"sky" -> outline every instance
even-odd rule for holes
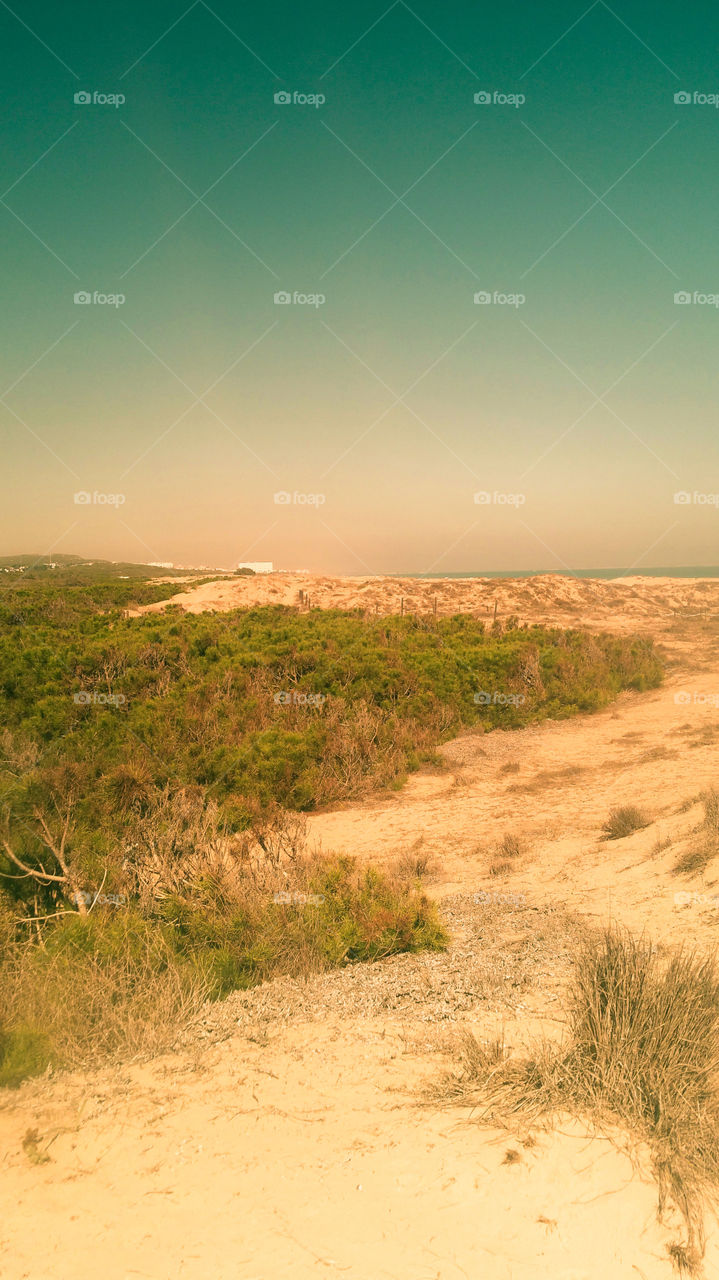
[[[459,2],[233,5],[228,0],[50,4],[47,0],[0,0],[2,304],[0,432],[4,476],[0,554],[65,552],[113,559],[231,567],[243,561],[346,574],[708,565],[719,563],[719,433],[717,426],[719,307],[719,87],[717,6],[520,0],[507,6]]]

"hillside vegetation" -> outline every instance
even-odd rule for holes
[[[434,909],[411,879],[360,872],[350,860],[309,858],[303,848],[300,814],[380,787],[399,786],[408,772],[432,757],[436,744],[466,728],[501,729],[603,707],[623,689],[651,687],[662,678],[658,658],[648,640],[506,624],[490,630],[468,615],[426,620],[275,607],[197,617],[177,612],[127,619],[121,609],[141,593],[163,599],[163,586],[150,583],[105,582],[62,589],[40,583],[7,588],[0,595],[0,943],[4,940],[0,993],[0,1057],[9,1084],[48,1061],[73,1061],[94,1047],[123,1047],[132,1028],[167,1028],[199,1001],[281,972],[301,972],[445,942]],[[95,1012],[76,1007],[92,988]]]

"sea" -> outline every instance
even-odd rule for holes
[[[469,570],[458,572],[399,573],[393,576],[422,579],[503,578],[526,578],[549,574],[580,578],[618,579],[630,576],[682,578],[719,578],[719,566],[697,566],[645,567],[640,566],[628,568],[581,569],[575,570],[548,568],[525,570]]]

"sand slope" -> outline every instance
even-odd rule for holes
[[[443,903],[454,939],[448,956],[403,957],[326,976],[305,987],[288,979],[229,997],[173,1055],[156,1061],[33,1082],[0,1097],[0,1275],[5,1280],[151,1277],[155,1280],[274,1280],[336,1275],[358,1280],[536,1280],[671,1280],[666,1244],[683,1238],[676,1216],[656,1222],[657,1197],[645,1153],[630,1155],[569,1119],[525,1148],[520,1138],[481,1127],[473,1114],[428,1102],[422,1090],[449,1065],[447,1032],[469,1024],[481,1037],[503,1032],[517,1046],[542,1029],[554,1034],[573,945],[563,923],[567,913],[598,922],[616,918],[668,945],[688,939],[703,948],[714,947],[719,907],[674,902],[677,891],[719,892],[716,867],[679,879],[671,869],[700,822],[699,790],[717,782],[719,723],[719,582],[625,580],[622,584],[551,579],[509,583],[413,583],[313,578],[307,587],[316,603],[386,607],[402,589],[426,605],[436,593],[446,613],[465,607],[493,610],[492,593],[523,618],[652,631],[669,655],[668,680],[661,690],[625,695],[601,714],[504,733],[465,736],[443,747],[446,768],[413,776],[404,790],[311,818],[311,842],[383,862],[412,847],[428,850],[442,867],[431,889]],[[182,601],[195,611],[296,595],[299,580],[275,576],[207,585]],[[624,841],[601,842],[601,826],[612,804],[643,804],[653,823]],[[489,874],[503,832],[519,834],[525,851],[497,876]],[[36,1128],[51,1162],[34,1166],[21,1146],[27,1128]],[[476,904],[479,891],[524,894],[522,906]],[[719,1275],[717,1228],[709,1222],[706,1275]],[[503,1163],[510,1147],[520,1159]]]

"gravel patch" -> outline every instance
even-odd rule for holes
[[[279,977],[247,991],[232,992],[222,1003],[209,1004],[191,1033],[191,1038],[219,1038],[263,1026],[326,1020],[332,1016],[347,1019],[391,1018],[416,1023],[452,1023],[492,1009],[517,1010],[525,1008],[532,991],[541,991],[543,1000],[554,1000],[567,982],[582,924],[554,908],[541,908],[477,901],[478,895],[455,895],[442,900],[440,910],[452,942],[446,952],[404,953],[379,962],[354,964],[306,979]]]

